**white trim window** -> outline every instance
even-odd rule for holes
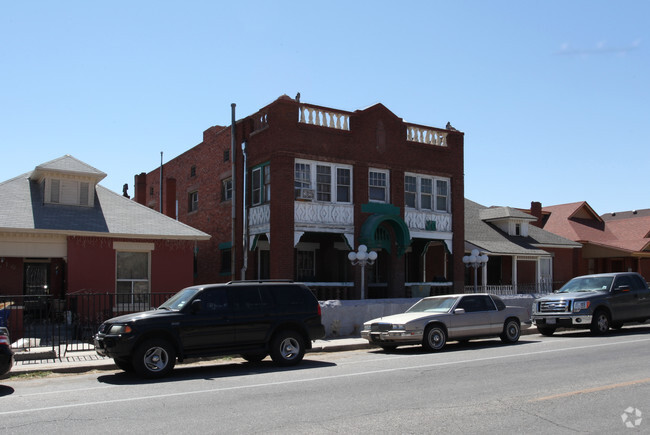
[[[150,252],[124,251],[116,251],[116,301],[119,306],[131,306],[139,304],[149,305],[150,283]]]
[[[389,202],[388,194],[389,190],[389,170],[373,169],[369,169],[368,188],[369,202],[376,202],[385,203]]]
[[[193,191],[188,194],[188,212],[193,212],[198,210],[198,203],[199,199],[198,195],[198,191]]]
[[[251,192],[251,201],[253,206],[257,206],[270,201],[270,165],[267,162],[252,169]]]
[[[352,199],[352,166],[311,161],[297,159],[295,162],[294,179],[295,198],[306,199],[312,199],[319,202],[332,203],[351,203]]]
[[[433,177],[409,173],[405,174],[404,189],[404,197],[405,207],[421,210],[426,210],[438,212],[449,212],[450,208],[450,202],[449,179]]]

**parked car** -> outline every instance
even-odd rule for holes
[[[5,375],[9,373],[14,363],[14,353],[11,347],[10,337],[8,329],[5,327],[0,327],[0,377]]]
[[[238,354],[248,361],[257,362],[270,355],[274,363],[281,366],[289,366],[299,363],[303,358],[305,351],[311,347],[311,341],[324,337],[325,330],[321,322],[321,310],[318,301],[309,289],[303,284],[288,282],[244,281],[188,287],[180,291],[155,310],[116,317],[103,323],[94,338],[97,354],[113,358],[117,366],[126,371],[134,370],[139,375],[150,378],[165,376],[170,373],[176,362],[192,357]]]
[[[650,318],[650,290],[645,280],[640,274],[629,272],[586,275],[573,278],[557,291],[552,294],[540,298],[533,303],[532,319],[540,333],[550,337],[558,327],[569,328],[590,328],[594,334],[602,334],[607,332],[610,327],[617,329],[622,327],[624,323],[635,322],[644,322]]]
[[[485,337],[498,336],[503,342],[514,343],[519,340],[522,325],[528,321],[528,314],[526,308],[507,306],[498,296],[486,294],[458,294],[428,297],[421,299],[404,313],[374,319],[364,323],[361,337],[387,350],[392,350],[398,346],[420,344],[428,351],[437,351],[442,350],[448,340],[466,340]]]

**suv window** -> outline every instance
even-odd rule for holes
[[[198,297],[201,301],[201,307],[202,311],[213,313],[218,312],[224,311],[228,309],[228,300],[227,293],[225,289],[219,288],[215,288],[211,289],[205,289]]]
[[[253,310],[257,311],[261,310],[268,309],[272,306],[272,302],[268,296],[268,292],[261,292],[259,286],[254,285],[252,286],[244,286],[233,288],[229,288],[230,297],[234,310],[244,310],[248,311]]]
[[[273,293],[276,305],[286,306],[297,305],[303,305],[308,301],[305,297],[306,293],[302,288],[296,285],[282,285],[273,288]]]

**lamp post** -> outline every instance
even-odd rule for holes
[[[481,255],[477,249],[473,249],[469,256],[463,256],[462,260],[466,267],[470,267],[474,269],[474,293],[477,293],[477,272],[478,268],[486,265],[489,259],[486,254]]]
[[[361,299],[366,299],[364,298],[365,286],[365,266],[374,264],[374,263],[377,258],[377,253],[374,251],[367,252],[367,248],[366,245],[359,245],[357,253],[353,251],[348,254],[348,258],[351,262],[353,266],[357,265],[361,266]]]

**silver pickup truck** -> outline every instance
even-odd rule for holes
[[[650,290],[644,278],[639,273],[627,272],[625,273],[611,273],[580,276],[572,279],[556,292],[538,299],[534,303],[532,309],[532,320],[541,334],[549,336],[553,334],[557,328],[590,328],[594,334],[604,334],[611,328],[618,329],[622,327],[624,323],[635,322],[644,322],[650,318]]]

